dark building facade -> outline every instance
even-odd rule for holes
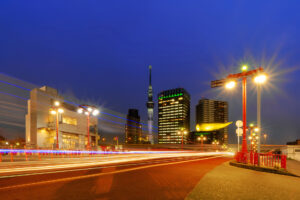
[[[128,112],[127,117],[127,121],[125,129],[125,143],[128,144],[137,144],[141,143],[142,137],[142,126],[140,123],[140,117],[137,109],[129,109]]]
[[[228,121],[228,103],[224,101],[214,100],[210,99],[202,98],[196,107],[196,124],[211,123],[227,123]],[[228,129],[227,127],[222,129],[211,131],[210,130],[209,135],[208,142],[213,142],[211,141],[216,140],[218,141],[222,144],[227,144],[228,142]]]
[[[291,142],[287,142],[287,145],[300,145],[300,139],[296,139],[298,140]]]
[[[158,94],[158,143],[161,144],[168,144],[166,143],[172,144],[181,143],[182,137],[178,132],[183,131],[189,133],[190,131],[190,95],[185,89],[181,88],[174,89],[163,91]],[[187,144],[188,135],[184,135],[183,141]]]

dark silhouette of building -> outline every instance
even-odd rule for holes
[[[129,109],[128,111],[126,127],[125,128],[125,143],[128,144],[137,144],[141,143],[142,137],[142,126],[140,123],[140,117],[137,109]]]
[[[211,123],[224,123],[228,122],[228,103],[224,101],[214,100],[203,98],[202,98],[196,107],[196,124]],[[228,142],[228,127],[217,130],[211,131],[210,130],[210,135],[208,139],[208,141],[213,142],[211,141],[216,140],[218,141],[222,144],[227,144]]]
[[[158,96],[158,143],[160,144],[171,143],[176,144],[176,143],[180,144],[182,140],[182,135],[180,135],[178,131],[190,133],[190,95],[185,89],[181,88],[177,88],[160,92]],[[187,143],[188,134],[184,136],[184,140],[183,138],[184,143]]]
[[[287,142],[287,145],[300,145],[300,139],[296,139],[298,140],[291,142]]]

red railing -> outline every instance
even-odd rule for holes
[[[247,164],[251,164],[255,166],[269,167],[286,169],[286,162],[287,158],[286,155],[275,154],[269,153],[251,153],[253,152],[247,153],[237,152],[237,155],[236,153],[235,158],[237,162]]]

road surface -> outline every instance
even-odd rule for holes
[[[132,160],[128,162],[101,164],[89,166],[73,166],[72,168],[42,169],[44,166],[37,166],[40,168],[34,170],[6,172],[2,165],[0,171],[0,199],[10,200],[11,199],[30,200],[37,199],[45,200],[50,199],[129,199],[184,199],[200,180],[204,175],[215,167],[231,159],[230,157],[224,157],[221,155],[212,155],[210,156],[195,156],[173,157],[153,158],[145,160]],[[10,169],[20,168],[20,166],[14,167]]]

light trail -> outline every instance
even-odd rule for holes
[[[105,122],[113,123],[121,125],[127,125],[132,127],[141,129],[145,131],[149,131],[148,130],[147,128],[143,128],[138,126],[133,126],[135,125],[128,124],[121,122],[119,122],[103,118],[104,117],[96,117],[100,120],[107,121]],[[27,100],[25,101],[30,100],[16,95],[4,92],[1,92],[0,90],[0,93],[10,96],[22,99],[23,100]],[[80,104],[74,104],[76,103],[69,102],[65,100],[65,102],[67,102],[77,106]],[[106,113],[100,112],[104,114]],[[125,119],[124,117],[123,119]],[[155,130],[154,132],[156,132]]]
[[[133,171],[138,170],[155,167],[170,165],[179,164],[190,162],[205,160],[218,158],[223,156],[211,156],[213,157],[204,158],[200,158],[187,160],[181,161],[171,162],[159,163],[142,166],[126,169],[122,169],[115,171],[108,172],[104,172],[92,174],[77,176],[74,177],[60,178],[52,180],[36,182],[23,184],[16,185],[4,187],[0,188],[0,190],[3,190],[20,188],[38,185],[45,184],[55,183],[62,182],[77,180],[95,177],[103,176],[113,174],[123,173]]]
[[[9,85],[22,89],[29,91],[32,90],[18,85],[17,84],[13,84],[9,82],[1,80],[0,81],[0,82],[5,84]],[[116,118],[125,119],[123,120],[128,120],[127,118],[122,117],[112,114],[104,112],[100,112],[103,114],[111,116]],[[11,96],[19,98],[26,100],[28,100],[19,96],[3,92],[0,92],[1,93]],[[143,125],[147,127],[148,125],[144,123],[140,122],[139,122],[132,120],[129,119],[129,122],[130,121]],[[80,105],[73,102],[67,100],[63,100],[66,102],[74,105],[77,106],[78,106]],[[152,127],[156,129],[159,127],[153,126]],[[110,122],[116,122],[114,121],[110,120],[112,121]],[[138,127],[136,128],[141,128],[139,127]],[[108,121],[107,119],[106,121]]]
[[[193,157],[198,156],[196,157],[211,156],[218,156],[231,155],[230,153],[226,152],[199,152],[185,153],[181,152],[183,153],[164,153],[166,154],[157,153],[143,154],[143,156],[138,156],[135,154],[125,157],[113,158],[110,160],[105,160],[101,157],[97,159],[93,158],[95,160],[89,162],[80,160],[79,159],[77,163],[72,162],[74,163],[63,164],[55,163],[55,161],[49,165],[39,166],[30,166],[18,167],[14,168],[11,166],[8,170],[7,168],[1,169],[0,170],[0,174],[8,173],[23,172],[37,171],[46,170],[50,170],[61,169],[72,168],[87,167],[99,165],[113,164],[120,163],[131,162],[136,161],[140,161],[152,159],[170,158],[179,157]]]

